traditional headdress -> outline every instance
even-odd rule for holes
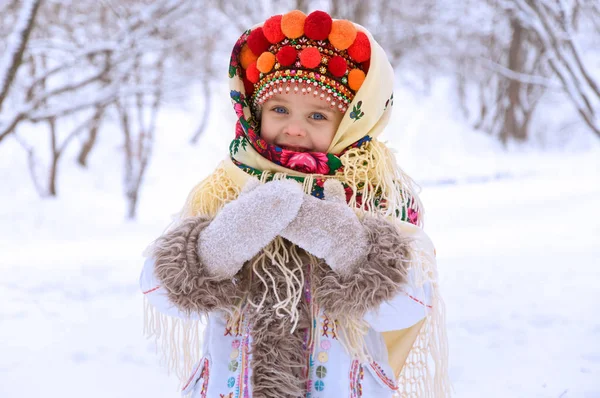
[[[252,30],[241,49],[240,61],[245,74],[246,94],[251,95],[253,107],[258,107],[274,95],[292,91],[315,96],[327,101],[331,107],[345,112],[363,83],[368,70],[371,51],[369,39],[365,33],[358,30],[352,22],[344,20],[334,20],[324,11],[315,11],[307,16],[296,10],[284,15],[274,16],[266,20],[263,26]]]

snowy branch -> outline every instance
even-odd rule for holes
[[[537,85],[553,89],[561,89],[563,86],[558,85],[550,79],[542,76],[531,75],[514,71],[502,65],[487,59],[481,58],[484,65],[494,72],[499,74],[506,78],[520,82],[526,84]]]
[[[569,97],[585,122],[596,135],[600,136],[600,119],[598,115],[600,104],[600,91],[598,83],[592,78],[587,68],[583,63],[580,51],[575,43],[574,31],[571,25],[571,17],[572,13],[563,0],[557,0],[553,3],[536,0],[513,0],[502,2],[507,12],[511,13],[524,26],[536,36],[548,53],[548,64],[560,80],[563,89]]]
[[[2,110],[2,106],[7,96],[14,79],[21,64],[27,43],[34,25],[37,12],[40,6],[41,0],[25,0],[20,12],[15,28],[9,39],[8,47],[4,54],[0,60],[0,113]],[[0,141],[4,136],[0,135]]]

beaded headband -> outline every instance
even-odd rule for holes
[[[364,81],[368,71],[371,49],[369,39],[365,33],[358,30],[352,22],[345,20],[334,20],[326,12],[316,10],[307,16],[300,11],[296,10],[283,15],[277,15],[267,19],[263,25],[251,31],[240,53],[240,63],[245,72],[246,91],[251,97],[254,108],[258,109],[269,99],[278,94],[292,92],[312,95],[328,102],[331,107],[345,112]]]

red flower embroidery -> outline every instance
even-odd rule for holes
[[[258,136],[252,128],[249,128],[247,133],[248,137],[251,142],[256,142],[259,138]]]
[[[352,199],[353,192],[352,188],[349,186],[344,188],[346,197],[346,202],[350,202],[351,197]]]
[[[239,121],[236,123],[235,132],[235,138],[243,137],[244,135],[244,131],[242,126],[240,122]]]
[[[267,149],[268,144],[263,139],[259,138],[256,140],[256,144],[259,149],[263,151],[266,149]]]
[[[307,152],[296,152],[283,149],[281,153],[281,165],[287,168],[306,173],[327,174],[330,169],[327,163],[328,159],[326,154],[314,152],[309,153]]]
[[[235,103],[234,105],[234,109],[237,116],[239,118],[244,116],[243,107],[243,105],[239,103]]]
[[[407,211],[408,218],[410,223],[416,225],[418,224],[418,219],[419,215],[417,211],[416,211],[411,208],[410,207]]]

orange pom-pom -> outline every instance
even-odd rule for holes
[[[352,90],[357,91],[362,85],[366,77],[365,73],[361,70],[359,69],[353,69],[349,72],[348,77],[348,85]]]
[[[281,29],[281,25],[282,15],[277,15],[271,17],[264,22],[263,27],[263,32],[265,36],[269,42],[274,44],[279,42],[285,39],[285,35],[283,33]]]
[[[248,45],[244,44],[241,50],[239,58],[240,63],[243,69],[247,69],[249,65],[256,61],[258,57],[258,56],[254,54],[248,46]]]
[[[283,33],[286,36],[291,39],[294,39],[298,38],[304,34],[304,24],[306,19],[306,15],[302,12],[298,10],[295,10],[283,15],[281,22],[281,29]]]
[[[356,37],[356,39],[348,49],[348,53],[355,61],[360,63],[365,61],[370,58],[371,52],[371,46],[367,35],[363,32],[358,31]]]
[[[307,68],[314,68],[318,66],[321,62],[321,54],[317,48],[313,47],[309,47],[305,49],[300,53],[300,61],[303,66]]]
[[[329,35],[329,40],[331,44],[339,50],[344,50],[351,46],[355,39],[357,34],[357,30],[353,23],[349,21],[345,20],[337,20],[333,22],[331,32]]]
[[[250,64],[246,70],[246,77],[249,81],[253,83],[257,83],[259,80],[260,76],[260,72],[257,68],[256,62],[254,62]]]
[[[265,52],[259,56],[256,62],[257,69],[261,72],[264,73],[268,73],[272,70],[274,65],[276,61],[276,59],[275,55],[269,52]]]

